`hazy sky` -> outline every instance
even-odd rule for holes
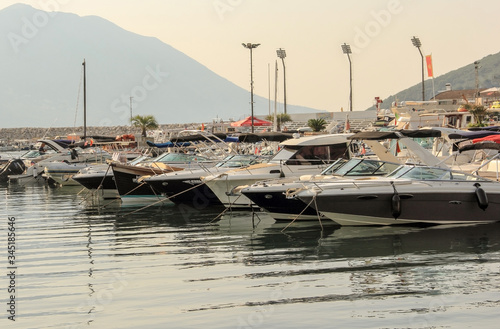
[[[375,95],[384,98],[421,81],[421,56],[411,42],[412,36],[419,36],[424,53],[433,55],[435,77],[500,51],[500,45],[496,36],[500,31],[500,2],[496,0],[367,0],[338,1],[334,0],[81,0],[53,0],[17,1],[1,0],[0,9],[19,2],[30,4],[35,8],[75,13],[81,16],[94,15],[100,16],[130,31],[143,35],[156,37],[198,61],[216,73],[248,90],[250,83],[249,51],[241,43],[261,43],[253,52],[254,93],[268,97],[268,66],[271,66],[271,83],[274,87],[274,66],[277,58],[275,50],[281,47],[286,50],[287,103],[331,111],[349,108],[349,62],[340,45],[347,42],[353,49],[352,59],[353,73],[353,110],[363,110],[372,105]],[[282,99],[282,65],[279,61],[279,98]]]

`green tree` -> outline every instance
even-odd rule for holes
[[[132,125],[141,129],[141,134],[144,138],[148,135],[146,133],[148,129],[155,129],[159,127],[159,126],[155,117],[151,115],[141,116],[142,115],[137,115],[133,117],[132,117],[130,121],[131,121]]]
[[[475,123],[473,124],[469,124],[470,127],[483,127],[487,125],[483,122],[486,116],[486,109],[484,106],[480,105],[475,105],[465,104],[464,107],[466,109],[473,115]]]
[[[281,130],[280,126],[284,123],[292,121],[292,120],[289,114],[282,113],[278,114],[277,115],[277,128],[279,132]],[[265,119],[274,123],[274,115],[268,115]]]
[[[307,123],[308,127],[310,127],[314,132],[318,132],[322,130],[326,127],[327,123],[324,119],[320,118],[321,119],[309,119]]]

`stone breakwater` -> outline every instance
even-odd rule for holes
[[[83,136],[83,126],[78,127],[55,127],[49,128],[35,127],[13,128],[0,128],[0,140],[5,141],[16,141],[20,140],[35,141],[38,139],[45,138],[52,139],[57,137],[64,138],[71,134],[75,134],[78,136]],[[139,128],[128,126],[111,126],[107,127],[87,127],[87,136],[117,136],[125,134],[132,134],[139,136],[141,132]],[[168,124],[164,125],[160,125],[156,131],[161,131],[167,134],[185,129],[199,129],[200,124]]]

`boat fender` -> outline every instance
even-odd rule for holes
[[[393,185],[394,193],[391,199],[391,211],[392,215],[396,220],[401,214],[401,199],[392,181],[391,183],[392,187]]]
[[[393,217],[396,219],[401,215],[401,200],[398,193],[397,195],[397,192],[392,196],[391,203],[391,208]]]
[[[474,185],[476,188],[475,193],[477,198],[478,206],[483,210],[485,210],[488,206],[488,198],[486,192],[481,188],[479,183],[474,184]]]

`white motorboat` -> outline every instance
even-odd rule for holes
[[[78,173],[82,169],[93,165],[106,163],[106,161],[111,159],[111,154],[98,148],[89,148],[77,153],[72,162],[67,160],[61,161],[50,161],[46,160],[38,163],[38,166],[44,165],[43,173],[46,178],[54,180],[57,184],[64,185],[80,185],[72,179],[72,176]]]
[[[234,189],[239,186],[251,185],[258,181],[284,177],[298,177],[307,174],[318,174],[330,164],[340,158],[350,158],[350,153],[348,147],[348,137],[353,134],[331,134],[327,135],[319,135],[287,140],[280,144],[281,149],[269,162],[229,171],[225,173],[217,175],[208,175],[201,178],[219,199],[221,203],[227,207],[238,207],[247,208],[252,206],[252,201],[245,196]]]

